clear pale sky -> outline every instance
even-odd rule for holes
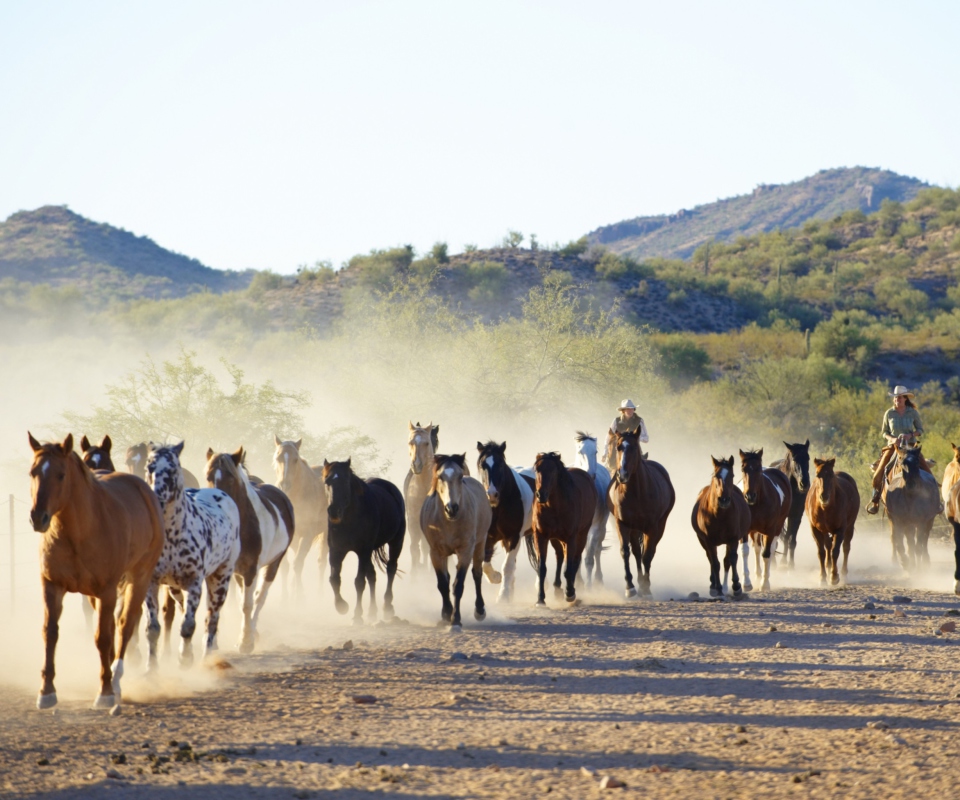
[[[537,234],[541,242],[568,241],[596,227],[641,214],[667,213],[749,191],[757,184],[797,180],[823,168],[860,165],[883,167],[941,185],[960,185],[960,2],[535,2],[376,2],[20,2],[0,4],[0,217],[47,204],[65,204],[83,216],[125,228],[217,268],[290,270],[324,258],[338,264],[357,252],[409,243],[422,252],[441,239],[456,253],[467,242],[489,247],[511,229]]]

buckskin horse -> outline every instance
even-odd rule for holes
[[[482,591],[482,567],[487,535],[493,513],[482,484],[474,478],[464,475],[465,459],[464,455],[435,455],[430,472],[432,476],[431,489],[421,508],[419,524],[429,545],[431,561],[437,577],[437,584],[442,600],[442,618],[451,623],[452,630],[462,628],[460,608],[467,568],[471,567],[476,593],[474,618],[481,620],[486,617]],[[450,602],[450,576],[448,566],[448,558],[454,555],[458,558],[454,583],[454,603]]]
[[[37,707],[44,710],[57,704],[54,659],[65,592],[76,592],[95,598],[98,616],[95,638],[101,661],[101,689],[93,707],[110,708],[121,701],[120,683],[127,646],[140,618],[143,602],[164,543],[162,512],[156,496],[142,480],[128,474],[91,472],[73,451],[73,437],[69,434],[63,442],[41,444],[28,433],[33,455],[31,470],[31,524],[43,537],[40,549],[40,567],[45,613],[44,635],[46,655]],[[120,614],[114,619],[119,591],[122,595]]]
[[[896,447],[896,459],[883,489],[882,500],[891,523],[891,539],[894,552],[905,569],[929,565],[928,540],[933,524],[940,511],[940,491],[934,476],[921,468],[921,447]],[[904,538],[907,544],[907,551],[904,550]]]
[[[951,447],[953,451],[954,455],[953,459],[949,462],[945,468],[941,488],[941,497],[945,509],[947,507],[953,485],[960,481],[960,449],[951,442]]]
[[[641,594],[650,596],[650,569],[659,542],[663,535],[668,517],[675,503],[675,492],[666,469],[657,462],[644,458],[639,441],[639,432],[616,434],[614,445],[616,469],[606,497],[607,505],[614,518],[620,542],[620,552],[624,563],[626,587],[625,593],[628,598],[637,596],[630,567],[631,550],[637,566],[637,577]]]
[[[726,550],[723,562],[726,582],[728,572],[732,574],[733,597],[742,597],[742,589],[737,570],[738,546],[750,530],[750,509],[741,491],[733,482],[733,456],[725,460],[712,457],[713,475],[710,483],[700,491],[692,512],[691,524],[707,556],[710,566],[710,596],[719,598],[725,594],[719,578],[720,564],[717,554],[717,547],[725,546]]]
[[[410,459],[410,466],[403,485],[403,491],[406,513],[407,535],[411,557],[411,572],[416,573],[422,565],[426,565],[430,552],[430,548],[420,524],[420,512],[427,496],[431,492],[433,483],[433,462],[438,446],[439,425],[431,424],[425,427],[409,422],[408,444]]]
[[[785,528],[781,535],[784,548],[781,564],[789,569],[794,569],[797,535],[804,512],[807,492],[810,486],[809,466],[810,462],[809,451],[809,438],[804,444],[783,442],[787,449],[786,458],[770,463],[771,468],[780,470],[789,479],[792,499]]]
[[[954,554],[955,560],[955,583],[954,590],[956,595],[960,595],[960,481],[955,481],[951,486],[949,495],[945,505],[945,510],[946,516],[952,527],[953,533],[955,550]]]
[[[827,568],[831,573],[830,583],[836,586],[840,581],[837,562],[842,546],[844,558],[841,573],[846,576],[849,553],[860,503],[859,493],[855,480],[846,472],[835,472],[835,459],[823,460],[814,458],[815,475],[806,498],[806,513],[811,525],[811,531],[817,547],[820,566],[820,584],[825,587],[827,580]]]
[[[744,499],[750,507],[751,520],[749,534],[755,547],[757,572],[761,573],[761,556],[763,565],[761,590],[766,591],[770,589],[770,575],[771,549],[782,531],[792,504],[791,485],[783,472],[774,468],[762,468],[763,449],[756,451],[740,452]],[[748,554],[744,551],[745,572]]]

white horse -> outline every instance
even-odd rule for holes
[[[587,472],[594,481],[598,500],[584,552],[584,560],[587,588],[592,588],[594,573],[598,583],[603,586],[603,578],[600,559],[609,513],[607,502],[607,491],[612,478],[606,467],[598,463],[597,456],[598,451],[596,438],[578,430],[576,435],[577,451],[573,466]]]

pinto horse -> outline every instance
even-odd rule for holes
[[[254,485],[247,473],[244,463],[245,453],[242,447],[235,452],[217,454],[210,448],[207,452],[206,480],[209,487],[222,490],[236,503],[240,516],[240,550],[234,573],[242,590],[241,604],[243,616],[243,623],[238,650],[245,654],[253,651],[257,635],[257,622],[268,593],[295,532],[293,505],[284,493],[276,487],[261,483]]]
[[[474,478],[464,475],[465,459],[464,455],[436,455],[433,460],[431,489],[421,508],[419,523],[430,549],[431,561],[437,576],[437,584],[442,600],[442,618],[451,623],[452,630],[462,628],[460,608],[467,568],[472,564],[472,574],[476,590],[475,619],[485,619],[485,608],[481,589],[483,560],[488,532],[493,513],[482,484]],[[449,602],[450,582],[448,558],[454,555],[458,558],[454,588],[454,603]]]
[[[516,562],[521,537],[529,534],[532,527],[532,515],[535,481],[507,464],[505,457],[506,441],[500,444],[490,441],[485,444],[478,441],[478,474],[486,492],[492,515],[486,538],[483,571],[492,584],[502,583],[498,596],[498,602],[509,602],[513,595],[515,584]],[[493,569],[491,562],[496,543],[501,543],[506,555],[501,566],[502,573]]]
[[[569,603],[576,600],[575,583],[597,504],[596,490],[593,479],[580,468],[566,468],[558,452],[539,453],[534,464],[535,487],[532,517],[532,536],[527,539],[528,554],[538,573],[538,605],[545,605],[545,589],[547,548],[548,542],[552,542],[558,559],[558,575],[565,560],[566,568],[563,573],[566,580],[565,598]]]
[[[922,469],[921,447],[903,448],[897,446],[896,460],[883,490],[882,499],[891,524],[891,539],[894,553],[903,568],[920,567],[929,564],[928,541],[933,524],[940,511],[940,490],[932,474]],[[903,548],[905,538],[907,543],[907,551]]]
[[[761,572],[761,555],[763,565],[761,590],[766,591],[770,590],[770,575],[771,549],[782,531],[792,505],[791,485],[783,472],[774,468],[764,469],[762,465],[763,449],[756,451],[740,452],[744,499],[750,507],[751,519],[749,535],[755,547],[757,572]],[[745,544],[743,552],[744,560],[744,571],[746,575],[749,546]]]
[[[84,434],[81,440],[82,461],[91,469],[112,472],[116,471],[111,458],[112,441],[109,435],[105,435],[99,445],[92,444]]]
[[[837,560],[842,546],[843,554],[842,576],[846,576],[848,558],[856,520],[859,512],[860,496],[855,480],[846,472],[834,472],[835,458],[824,460],[814,458],[815,475],[807,495],[805,511],[810,522],[812,534],[817,546],[820,565],[820,585],[825,586],[828,566],[831,572],[831,584],[835,585],[840,582]]]
[[[142,480],[122,473],[97,474],[88,469],[73,451],[73,437],[69,434],[63,443],[41,444],[28,433],[33,455],[31,470],[31,522],[34,530],[43,535],[40,551],[40,566],[45,612],[44,636],[46,655],[37,707],[44,710],[57,704],[54,661],[64,594],[75,591],[95,599],[98,615],[95,638],[101,661],[101,690],[93,706],[107,709],[120,702],[120,683],[127,646],[138,624],[152,574],[164,544],[162,513],[156,497]],[[114,618],[119,591],[122,595],[120,614]]]
[[[742,492],[733,482],[733,470],[734,460],[732,456],[728,460],[712,458],[713,476],[710,484],[701,490],[692,511],[691,524],[707,556],[710,566],[710,596],[723,597],[725,587],[720,584],[720,564],[717,554],[717,548],[726,545],[724,561],[724,584],[726,584],[727,572],[732,572],[733,597],[743,596],[737,568],[737,546],[749,533],[751,522],[751,512]]]
[[[594,577],[602,587],[603,579],[600,561],[610,511],[607,504],[607,493],[611,479],[610,473],[604,465],[598,463],[597,454],[598,450],[596,438],[579,430],[575,438],[577,449],[574,466],[587,472],[594,481],[598,500],[584,553],[584,563],[587,588],[591,589]]]
[[[365,584],[369,586],[371,619],[377,615],[375,590],[376,576],[373,561],[386,570],[387,586],[384,597],[384,613],[387,618],[393,617],[393,586],[399,556],[404,542],[406,525],[403,497],[399,489],[388,481],[377,478],[362,480],[353,473],[350,458],[341,462],[324,461],[322,474],[328,506],[330,582],[334,592],[336,610],[343,615],[349,609],[340,592],[342,562],[348,552],[356,552],[358,559],[358,573],[354,583],[357,595],[354,617],[356,623],[362,622],[362,598]]]
[[[789,479],[792,500],[784,531],[780,534],[785,550],[781,563],[789,569],[794,568],[798,529],[805,509],[805,501],[810,484],[809,467],[810,462],[809,451],[809,438],[804,444],[783,442],[787,449],[785,458],[771,463],[769,468],[778,469]]]
[[[407,532],[410,542],[411,562],[411,570],[414,574],[425,564],[432,551],[420,524],[420,512],[427,496],[432,491],[434,455],[438,447],[438,435],[440,426],[431,424],[425,427],[410,422],[408,444],[410,459],[410,466],[403,485],[403,494],[405,503]]]
[[[637,596],[630,567],[631,550],[637,566],[637,577],[641,593],[650,596],[650,569],[659,542],[663,535],[668,517],[675,503],[675,492],[666,469],[657,462],[644,458],[639,441],[639,432],[616,434],[615,442],[616,472],[606,494],[606,503],[614,518],[620,542],[620,552],[624,563],[626,587],[625,593],[628,598]]]

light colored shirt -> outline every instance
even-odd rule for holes
[[[638,414],[634,413],[629,419],[620,414],[615,418],[610,428],[610,433],[633,433],[639,431],[639,441],[642,443],[648,443],[648,434],[643,420]]]
[[[896,438],[901,435],[923,434],[923,429],[918,409],[907,406],[902,415],[894,408],[888,409],[885,413],[882,424],[881,432],[884,437]]]

